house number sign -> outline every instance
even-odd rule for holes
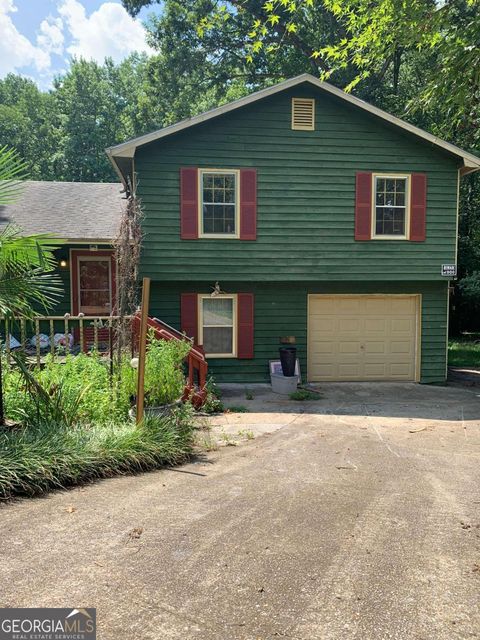
[[[443,264],[441,268],[441,275],[447,277],[456,277],[457,273],[457,269],[455,264]]]

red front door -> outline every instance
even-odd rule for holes
[[[108,316],[114,312],[116,291],[115,282],[116,268],[113,250],[95,251],[72,250],[71,257],[72,313],[77,316],[80,312],[85,315]]]

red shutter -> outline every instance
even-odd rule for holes
[[[360,172],[356,174],[355,216],[355,240],[360,241],[371,240],[372,206],[372,173]]]
[[[237,327],[238,331],[237,344],[237,358],[252,359],[254,356],[254,295],[250,293],[239,293],[237,296]]]
[[[255,169],[240,169],[240,240],[256,240],[257,197],[257,173]]]
[[[198,170],[195,168],[180,168],[180,199],[181,221],[181,239],[198,239]]]
[[[188,337],[193,338],[195,344],[198,344],[198,298],[196,293],[181,293],[181,329]]]
[[[410,233],[409,237],[410,241],[420,242],[426,240],[426,209],[427,187],[427,176],[424,174],[416,173],[411,175],[410,221]]]

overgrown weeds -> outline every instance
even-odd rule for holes
[[[130,366],[130,359],[126,354],[112,374],[108,362],[96,353],[89,355],[67,356],[62,364],[48,356],[43,367],[29,367],[21,356],[15,356],[12,365],[3,364],[6,417],[19,425],[13,431],[0,427],[0,500],[17,495],[32,495],[100,478],[152,469],[185,461],[191,452],[193,444],[193,408],[188,404],[181,406],[164,418],[149,417],[138,427],[127,417],[136,388],[136,371]],[[165,404],[180,397],[185,383],[182,362],[190,347],[186,343],[151,340],[148,351],[146,372],[147,404]]]
[[[55,489],[62,489],[70,486],[116,475],[136,473],[160,467],[185,462],[193,450],[193,429],[190,409],[183,407],[164,418],[148,418],[138,427],[130,421],[100,426],[84,425],[68,429],[63,424],[43,423],[36,428],[24,427],[10,431],[0,431],[0,499],[4,500],[17,495],[31,496]]]
[[[209,414],[222,413],[225,409],[223,402],[220,400],[221,396],[221,392],[215,382],[213,376],[210,376],[207,381],[206,387],[207,395],[204,403],[202,407],[202,412]]]
[[[321,399],[321,394],[307,389],[298,389],[298,390],[290,394],[289,397],[291,400],[298,401],[317,401]]]

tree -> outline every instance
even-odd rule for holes
[[[16,149],[19,154],[25,161],[29,176],[33,179],[53,179],[54,175],[51,160],[57,146],[55,118],[51,93],[41,92],[33,81],[13,74],[8,74],[0,83],[0,138],[2,144]]]
[[[95,62],[81,59],[73,61],[68,72],[55,80],[54,100],[58,120],[59,144],[54,161],[62,180],[72,181],[95,182],[115,179],[114,173],[104,152],[105,147],[115,143],[121,130],[118,110],[112,95],[111,86],[107,79],[106,69]]]
[[[332,79],[334,83],[350,91],[363,80],[377,76],[382,78],[390,68],[397,78],[403,57],[409,52],[426,51],[432,53],[431,64],[424,68],[424,85],[420,98],[425,106],[436,103],[449,108],[451,119],[459,123],[466,109],[478,104],[480,89],[480,48],[477,41],[480,28],[480,0],[447,0],[443,3],[432,0],[410,0],[406,2],[394,0],[272,0],[226,0],[222,2],[196,0],[182,1],[179,5],[195,7],[200,13],[197,29],[204,38],[209,34],[228,33],[238,52],[245,51],[247,60],[258,68],[262,65],[263,55],[292,48],[302,55],[312,71],[324,79]],[[123,0],[124,7],[133,15],[161,0]],[[219,41],[220,48],[225,48],[225,42]]]

